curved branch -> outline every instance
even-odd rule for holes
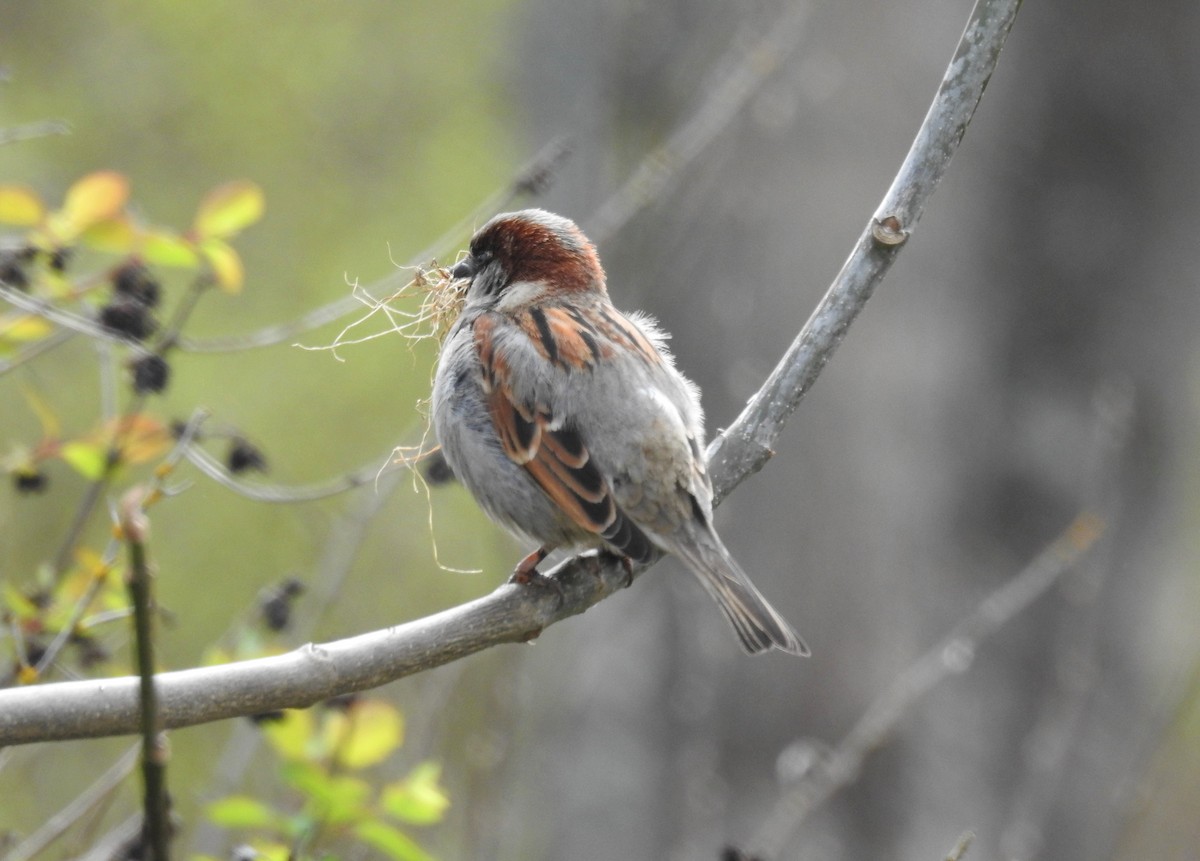
[[[306,707],[332,695],[377,686],[499,644],[529,640],[555,621],[583,612],[622,586],[628,577],[623,567],[593,553],[566,560],[552,572],[562,585],[562,593],[507,585],[480,599],[407,624],[322,645],[308,645],[284,655],[221,666],[160,674],[156,677],[163,727],[178,727],[287,707]],[[956,149],[987,84],[1019,5],[1019,0],[979,0],[932,105],[893,184],[830,289],[789,350],[738,419],[709,446],[710,466],[719,498],[725,495],[769,460],[772,445],[909,236]],[[132,733],[137,729],[137,678],[60,683],[0,692],[0,745]]]
[[[989,81],[1022,0],[978,0],[932,104],[893,183],[823,299],[779,363],[733,424],[710,444],[708,453],[718,500],[748,476],[758,472],[773,454],[773,447],[786,422],[809,389],[909,237],[958,146]]]

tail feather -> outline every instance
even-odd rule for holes
[[[729,553],[715,532],[697,527],[689,539],[670,549],[685,561],[726,616],[746,651],[752,654],[775,648],[791,654],[808,657],[810,651],[788,622],[768,603]]]

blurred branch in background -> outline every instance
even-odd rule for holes
[[[582,612],[625,585],[629,575],[620,564],[607,564],[592,553],[565,561],[552,572],[562,586],[562,597],[506,585],[482,599],[401,626],[319,646],[308,646],[279,657],[158,675],[163,726],[182,726],[275,709],[307,706],[335,694],[373,687],[501,643],[528,640],[556,621]],[[1013,0],[983,0],[975,8],[927,116],[893,184],[828,293],[766,383],[735,423],[709,447],[714,484],[722,495],[762,467],[772,454],[770,446],[907,240],[963,136],[996,63],[1019,4]],[[136,729],[136,679],[117,679],[100,682],[74,682],[0,692],[0,744],[127,733]]]
[[[112,765],[89,786],[59,812],[50,817],[40,826],[3,856],[5,861],[27,861],[40,853],[60,837],[74,824],[109,799],[118,789],[137,763],[142,746],[135,744],[127,749]]]
[[[1085,494],[1091,507],[1083,512],[1022,571],[983,600],[943,638],[904,671],[874,701],[842,741],[831,750],[801,740],[781,756],[798,761],[803,775],[778,801],[753,841],[766,857],[779,857],[797,830],[817,808],[858,779],[868,756],[888,742],[902,721],[911,715],[918,701],[944,680],[969,670],[981,645],[1070,573],[1084,554],[1102,538],[1116,513],[1115,483],[1133,416],[1132,395],[1127,387],[1113,386],[1098,396],[1094,463]],[[1081,605],[1079,623],[1062,631],[1062,653],[1054,657],[1061,671],[1072,675],[1062,680],[1061,696],[1047,696],[1033,733],[1039,736],[1038,755],[1030,756],[1020,795],[1009,833],[1022,835],[1021,852],[1014,846],[1005,850],[1005,857],[1035,857],[1039,829],[1038,811],[1046,811],[1058,784],[1053,780],[1070,745],[1080,709],[1085,706],[1094,668],[1088,668],[1099,627],[1096,600]],[[1102,586],[1107,567],[1103,558],[1077,571],[1071,583],[1077,589],[1085,587],[1094,599]]]
[[[871,221],[820,304],[779,363],[732,425],[710,443],[708,453],[718,500],[744,479],[758,471],[773,454],[773,447],[786,423],[895,259],[895,252],[907,241],[955,153],[994,70],[1020,5],[1020,0],[978,0],[930,108],[897,175]]]
[[[508,207],[517,201],[541,193],[570,154],[569,140],[556,139],[545,145],[517,174],[513,181],[482,202],[471,212],[425,249],[411,258],[410,266],[426,264],[473,230],[473,226],[484,221],[498,210]],[[361,308],[363,301],[356,292],[310,311],[292,322],[273,325],[247,334],[199,339],[179,338],[179,347],[186,352],[203,353],[228,352],[266,347],[284,342],[341,318]],[[366,296],[390,293],[410,279],[402,271],[378,281],[366,289]]]
[[[61,120],[50,120],[29,123],[22,125],[0,128],[0,146],[22,141],[51,136],[70,134],[71,130],[70,124]]]
[[[1100,674],[1102,632],[1101,597],[1115,566],[1111,529],[1088,562],[1061,583],[1069,606],[1055,633],[1050,663],[1053,668],[1049,688],[1040,699],[1039,709],[1024,741],[1021,778],[1012,792],[1012,802],[1001,837],[1001,854],[1013,858],[1034,858],[1044,853],[1045,830],[1055,799],[1061,794],[1068,756],[1078,747],[1082,722],[1093,699]],[[1094,464],[1083,494],[1110,525],[1118,522],[1120,514],[1119,469],[1131,432],[1135,406],[1132,385],[1126,380],[1106,386],[1096,397],[1096,441],[1092,444]],[[1136,745],[1129,745],[1131,768],[1135,766]]]
[[[665,194],[681,174],[736,117],[787,56],[794,51],[805,31],[804,25],[810,10],[808,2],[786,3],[784,12],[765,31],[765,35],[749,47],[738,45],[716,67],[722,72],[696,111],[674,130],[664,142],[645,156],[622,186],[601,205],[596,213],[584,223],[585,231],[596,245],[602,246],[647,205]]]
[[[828,751],[807,742],[799,742],[783,755],[800,761],[804,776],[779,799],[754,841],[765,857],[778,857],[802,822],[834,795],[857,780],[868,755],[885,744],[916,702],[942,681],[969,670],[980,645],[1028,607],[1060,579],[1103,534],[1104,523],[1097,514],[1084,511],[1025,569],[979,604],[975,611],[958,623],[949,634],[905,670],[873,703],[838,746]]]

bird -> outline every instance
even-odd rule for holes
[[[776,649],[799,656],[810,651],[788,622],[764,598],[726,548],[712,524],[713,489],[706,465],[704,423],[698,387],[679,372],[656,320],[640,312],[622,313],[612,305],[596,248],[573,221],[539,208],[495,215],[474,233],[466,255],[448,270],[449,280],[466,295],[459,314],[441,343],[431,399],[432,423],[446,462],[491,519],[537,547],[518,563],[510,580],[525,584],[544,577],[536,568],[553,550],[597,548],[619,557],[629,572],[664,552],[680,558],[719,606],[747,653]]]

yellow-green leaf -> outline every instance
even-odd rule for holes
[[[192,229],[199,238],[225,238],[233,235],[261,218],[264,208],[264,198],[261,188],[256,184],[247,180],[241,180],[227,183],[211,191],[203,200],[197,212]]]
[[[13,584],[6,580],[0,584],[3,594],[4,604],[11,613],[20,621],[39,618],[40,611],[37,605],[31,600]]]
[[[441,767],[436,763],[427,761],[416,766],[406,779],[386,785],[383,789],[380,800],[383,810],[393,817],[412,824],[425,825],[440,821],[449,805],[449,800],[439,785]]]
[[[68,191],[62,210],[57,215],[62,219],[58,223],[58,229],[68,235],[58,235],[59,240],[66,241],[96,223],[116,216],[121,210],[129,196],[129,183],[126,177],[114,171],[100,171],[88,175],[75,182]]]
[[[325,730],[330,748],[335,751],[338,763],[346,769],[361,769],[378,763],[386,758],[402,744],[404,727],[402,714],[395,707],[381,700],[360,700],[344,712],[333,712],[328,715]]]
[[[265,737],[280,757],[286,760],[303,760],[309,757],[314,733],[314,722],[312,712],[308,710],[287,710],[283,720],[272,722],[261,727]]]
[[[289,785],[309,797],[321,797],[324,793],[324,788],[329,779],[329,775],[324,769],[313,763],[299,760],[284,763],[280,769],[281,778]]]
[[[350,776],[342,775],[330,777],[321,798],[319,812],[324,821],[337,825],[358,821],[367,815],[372,794],[372,787],[366,781]]]
[[[45,206],[36,192],[26,186],[16,185],[0,185],[0,222],[21,226],[31,226],[40,223],[46,212]]]
[[[60,457],[84,477],[90,480],[97,480],[101,478],[105,471],[107,460],[107,446],[101,443],[85,441],[73,441],[62,444],[60,451]]]
[[[293,857],[293,850],[291,846],[279,842],[252,840],[250,845],[258,854],[256,861],[290,861]]]
[[[244,269],[240,257],[234,249],[221,239],[207,239],[200,246],[200,251],[210,266],[219,289],[226,293],[234,294],[239,293],[244,281]]]
[[[7,346],[12,346],[39,340],[50,334],[53,330],[53,326],[40,316],[24,314],[18,312],[0,315],[0,348]]]
[[[141,234],[139,248],[141,256],[147,263],[180,268],[193,268],[199,265],[200,258],[192,242],[180,236],[164,230],[148,229]]]
[[[340,824],[344,824],[358,820],[368,813],[373,788],[365,781],[348,775],[332,775],[314,764],[300,761],[294,761],[283,764],[280,774],[288,784],[305,795],[310,803],[307,813],[319,821]]]
[[[383,852],[396,861],[436,861],[433,857],[422,849],[414,840],[392,826],[377,820],[366,820],[356,825],[354,831],[358,838]]]
[[[115,254],[128,254],[133,250],[137,239],[137,232],[127,216],[119,214],[88,226],[80,235],[80,240],[88,246],[97,250]]]
[[[272,829],[276,827],[280,817],[274,809],[252,797],[241,795],[233,795],[213,802],[207,806],[207,816],[214,824],[226,828],[253,828]]]

